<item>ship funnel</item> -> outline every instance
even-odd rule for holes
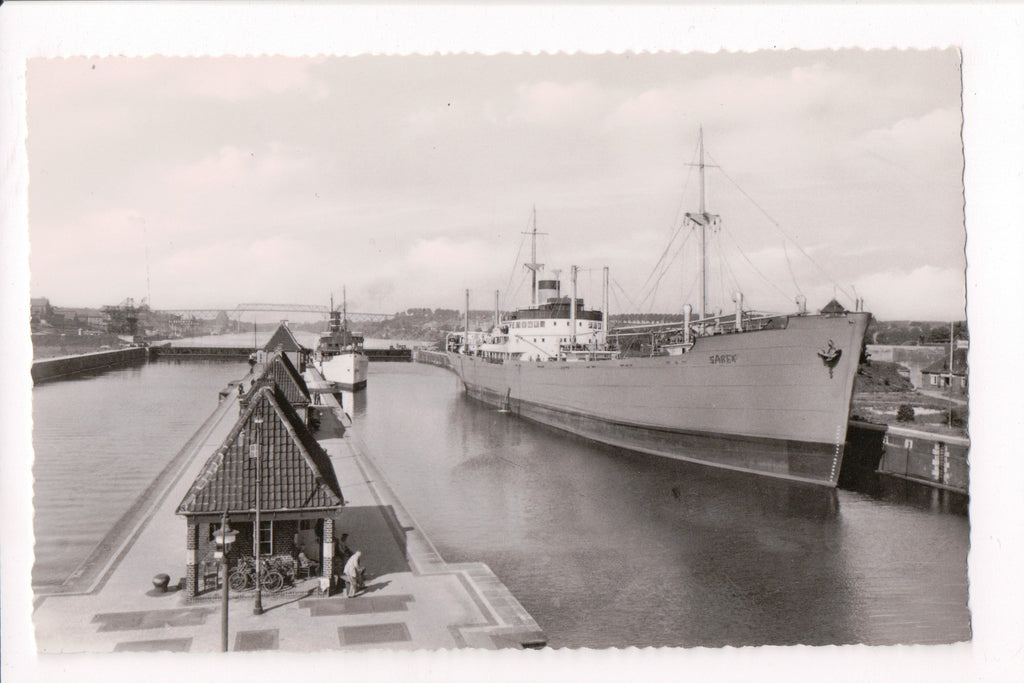
[[[805,315],[807,312],[806,297],[802,295],[798,295],[796,298],[796,302],[798,307],[798,315]]]
[[[737,291],[734,296],[734,300],[736,304],[735,315],[735,329],[738,331],[743,331],[742,324],[743,298],[742,292]]]
[[[558,299],[560,296],[560,281],[548,279],[538,281],[538,301],[541,303],[546,303],[553,299]]]
[[[692,306],[690,304],[686,304],[683,309],[684,313],[684,343],[690,344],[691,328]]]

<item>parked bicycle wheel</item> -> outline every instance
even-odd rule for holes
[[[280,590],[284,584],[284,579],[281,573],[276,570],[270,570],[262,575],[262,585],[265,590],[274,591]]]
[[[250,583],[249,575],[243,571],[233,571],[229,576],[229,586],[232,591],[242,591],[250,588],[249,581]]]

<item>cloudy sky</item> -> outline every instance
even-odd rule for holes
[[[762,310],[791,311],[798,293],[817,309],[835,295],[848,307],[855,291],[880,319],[961,319],[965,304],[960,55],[949,49],[924,51],[781,51],[710,55],[374,56],[325,58],[86,58],[30,60],[27,72],[30,292],[60,306],[95,306],[148,297],[155,308],[231,307],[240,302],[324,304],[346,286],[351,311],[390,312],[416,306],[461,308],[466,287],[473,290],[473,307],[489,308],[498,289],[505,307],[529,302],[523,267],[534,205],[540,232],[538,260],[568,277],[570,265],[581,266],[580,289],[591,304],[600,304],[599,268],[611,268],[614,311],[678,311],[684,303],[699,304],[697,237],[681,224],[684,211],[696,211],[699,199],[695,163],[700,126],[707,142],[707,208],[722,216],[722,230],[709,241],[711,305],[727,306],[733,290],[741,289],[749,306]]]

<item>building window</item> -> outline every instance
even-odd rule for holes
[[[273,547],[273,522],[268,520],[260,520],[260,555],[271,555]]]

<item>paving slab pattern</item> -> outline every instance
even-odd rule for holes
[[[360,626],[343,626],[338,628],[340,645],[360,645],[393,643],[410,641],[411,637],[408,626],[403,622],[372,624]]]
[[[279,629],[263,629],[265,630],[241,631],[236,634],[233,650],[238,651],[251,651],[274,650],[278,649],[279,641]]]

